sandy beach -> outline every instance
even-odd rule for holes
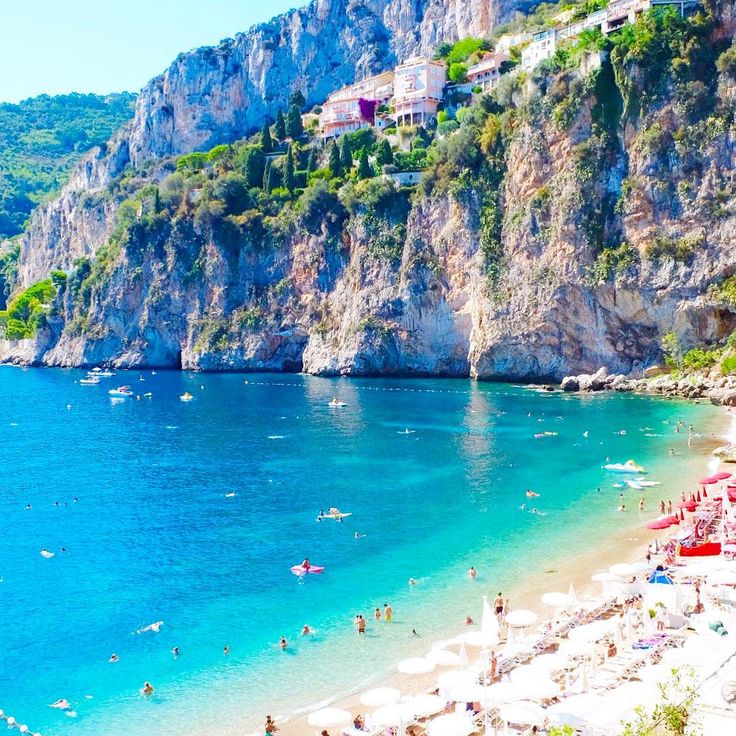
[[[538,613],[541,621],[552,612],[541,603],[541,595],[551,591],[567,591],[571,583],[581,599],[601,596],[601,583],[591,582],[591,576],[618,563],[631,563],[643,560],[649,545],[656,536],[645,527],[645,522],[657,516],[655,512],[660,496],[677,503],[681,491],[696,490],[698,479],[715,469],[720,463],[712,456],[712,450],[726,442],[736,441],[736,416],[725,408],[722,422],[693,443],[691,456],[677,459],[683,468],[682,487],[678,489],[648,489],[646,511],[640,514],[632,502],[630,511],[631,523],[626,530],[616,532],[602,539],[599,545],[582,558],[578,555],[564,556],[556,550],[544,561],[530,559],[528,569],[523,581],[502,592],[509,600],[510,609],[529,609]],[[371,687],[386,686],[398,689],[403,693],[419,693],[435,689],[438,672],[423,676],[402,675],[394,668],[389,672],[377,673]],[[354,715],[365,713],[368,709],[359,702],[360,693],[369,687],[363,683],[350,694],[320,702],[319,707],[328,705],[350,711]],[[304,712],[280,722],[281,732],[293,736],[314,736],[315,728],[307,723],[308,713]],[[467,601],[468,613],[476,624],[480,624],[481,598],[485,594],[491,602],[498,591],[491,585],[479,583],[478,597]],[[415,656],[422,656],[432,648],[433,642],[419,639],[416,644]],[[468,628],[459,621],[457,626],[438,639],[450,639],[466,632]]]

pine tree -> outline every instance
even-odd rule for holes
[[[289,98],[289,106],[296,106],[300,111],[305,107],[306,103],[304,96],[300,90],[295,90],[297,91],[292,92]]]
[[[283,141],[286,137],[286,131],[285,122],[282,110],[279,107],[276,117],[274,128],[274,132],[276,137],[279,141]]]
[[[284,177],[284,185],[289,192],[292,194],[295,188],[294,163],[292,147],[290,146],[287,153]]]
[[[288,110],[286,122],[286,133],[292,140],[296,140],[302,136],[303,132],[303,126],[301,116],[298,108],[294,104]]]
[[[369,162],[367,148],[362,148],[359,156],[358,175],[361,179],[367,179],[373,177],[373,171]]]
[[[343,170],[347,173],[352,169],[353,163],[353,153],[349,138],[343,137],[341,145],[341,162]]]
[[[329,158],[329,162],[328,166],[333,177],[340,177],[342,173],[342,166],[340,152],[336,141],[333,139],[330,147]]]
[[[389,141],[384,138],[379,144],[377,154],[377,163],[380,165],[389,165],[394,163],[394,159],[392,150]]]
[[[157,186],[154,193],[153,206],[153,214],[157,214],[161,211],[160,192]]]
[[[311,173],[317,170],[318,161],[317,160],[317,148],[313,146],[310,151],[308,159],[307,168],[308,173]]]
[[[271,159],[267,159],[264,172],[263,181],[263,188],[266,193],[270,194],[274,187],[273,174],[273,167]]]
[[[269,125],[265,122],[261,134],[261,149],[264,154],[268,154],[272,152],[273,148],[273,144],[270,131]]]

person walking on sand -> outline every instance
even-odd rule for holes
[[[494,649],[491,652],[490,666],[489,669],[490,683],[492,684],[495,682],[497,675],[498,660]]]
[[[387,622],[391,622],[393,613],[392,607],[388,604],[384,604],[384,620]]]
[[[660,504],[660,512],[663,516],[665,514],[666,508],[665,502],[664,499],[661,499]]]
[[[667,513],[671,515],[673,512],[673,508],[672,501],[670,500],[668,500],[667,511]]]
[[[495,613],[498,618],[502,617],[504,610],[504,601],[502,593],[500,591],[495,599],[494,604]]]

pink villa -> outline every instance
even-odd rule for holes
[[[501,65],[508,57],[501,53],[488,52],[484,56],[478,63],[468,68],[467,75],[468,82],[474,87],[480,87],[484,92],[493,89],[497,84],[500,74],[500,69]]]
[[[446,81],[446,70],[444,62],[431,60],[421,57],[414,57],[395,68],[393,107],[393,114],[398,126],[422,124],[435,115],[439,104],[442,100]]]
[[[324,138],[334,137],[376,124],[375,114],[378,106],[387,102],[391,99],[394,89],[394,71],[387,71],[343,88],[329,95],[322,107],[322,111],[319,117],[319,134]]]

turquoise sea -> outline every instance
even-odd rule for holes
[[[582,397],[463,380],[323,379],[304,376],[159,374],[126,372],[95,386],[80,386],[81,371],[4,368],[0,370],[0,579],[0,708],[43,736],[149,734],[242,734],[257,731],[266,714],[287,714],[382,677],[401,656],[428,650],[433,639],[461,628],[464,615],[480,613],[480,594],[520,588],[526,575],[543,570],[561,556],[589,554],[601,538],[638,523],[638,492],[626,491],[631,514],[616,513],[619,492],[601,464],[634,458],[665,484],[646,493],[652,512],[660,495],[680,496],[684,462],[705,464],[684,433],[673,433],[678,418],[709,434],[723,429],[723,413],[711,406],[612,394]],[[367,616],[388,601],[396,614],[391,624],[369,622],[368,636],[358,638],[351,624],[356,612]],[[153,397],[112,402],[106,390],[123,383]],[[289,571],[306,556],[327,570],[300,580]],[[353,514],[342,522],[315,522],[318,511],[334,505]],[[75,716],[47,706],[60,697],[71,701]],[[147,679],[157,688],[154,697],[144,698],[138,692]],[[156,621],[164,621],[159,632],[133,633]],[[305,622],[318,631],[312,638],[298,636]],[[464,575],[471,563],[480,571],[476,582]],[[348,404],[338,409],[327,406],[333,395]],[[530,502],[523,493],[529,487],[542,494]],[[519,510],[525,501],[547,515]],[[188,389],[195,399],[187,404],[177,398]],[[277,647],[281,634],[291,643],[284,652]],[[42,547],[56,554],[49,560],[40,555]]]

